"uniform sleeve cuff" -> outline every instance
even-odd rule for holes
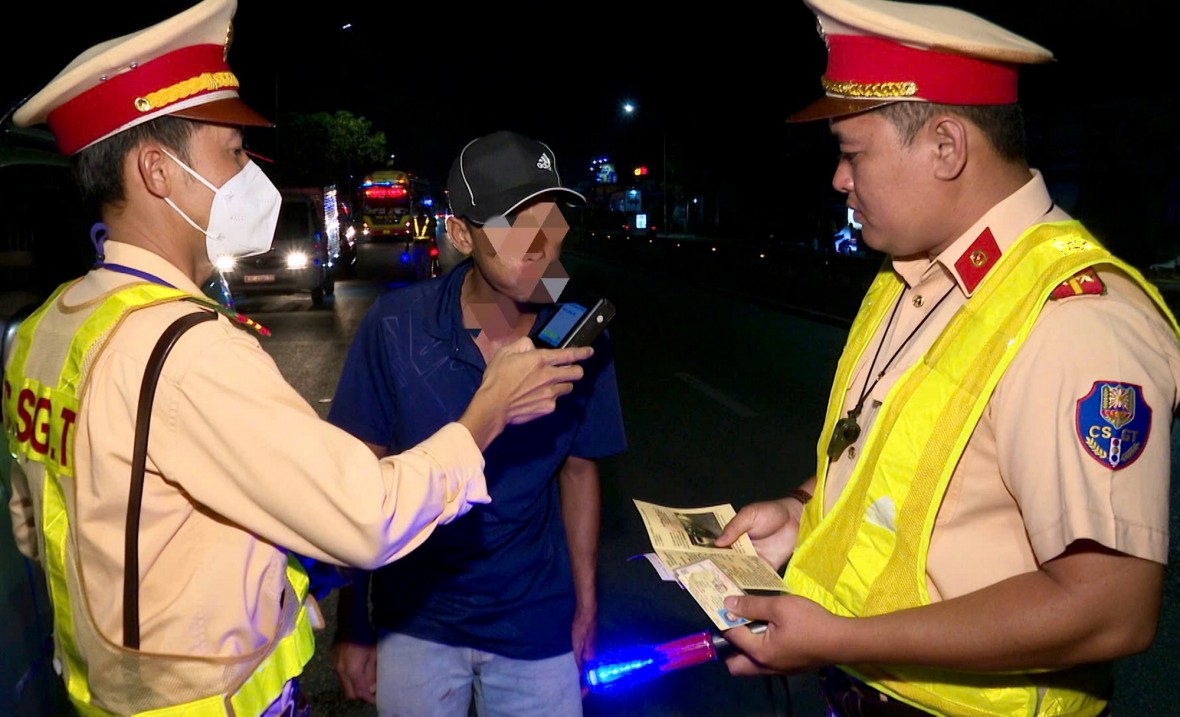
[[[1106,514],[1078,511],[1064,515],[1056,524],[1035,533],[1030,533],[1030,542],[1038,562],[1044,563],[1059,556],[1075,541],[1087,539],[1113,550],[1157,563],[1167,564],[1168,540],[1167,533],[1123,520],[1116,519]]]
[[[465,506],[477,503],[488,503],[491,499],[487,491],[483,469],[485,464],[483,455],[468,429],[458,422],[453,422],[444,426],[417,447],[426,454],[446,472],[446,502],[450,504],[456,501],[461,502],[459,513],[465,512]]]

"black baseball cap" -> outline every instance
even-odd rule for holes
[[[585,196],[561,185],[554,153],[543,143],[509,131],[499,131],[473,140],[465,146],[453,163],[448,176],[447,190],[452,213],[479,224],[485,223],[493,217],[508,214],[535,197],[548,193],[562,194],[565,200],[585,204]]]

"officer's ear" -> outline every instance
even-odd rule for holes
[[[446,217],[445,223],[447,238],[455,249],[464,256],[470,256],[473,250],[474,243],[473,228],[465,221],[453,215]]]
[[[941,180],[952,180],[960,176],[966,167],[968,155],[968,128],[965,121],[957,115],[949,114],[933,117],[923,131],[928,132],[933,146],[934,156],[934,177]]]
[[[171,196],[173,177],[168,165],[176,165],[165,153],[161,146],[153,142],[145,142],[133,149],[125,159],[125,171],[124,176],[131,180],[140,182],[151,195],[162,198]]]

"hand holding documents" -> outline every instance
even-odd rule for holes
[[[786,591],[781,578],[765,560],[758,556],[748,536],[744,535],[731,546],[724,548],[715,547],[714,543],[724,527],[737,514],[729,504],[688,509],[672,508],[635,500],[655,552],[655,558],[648,556],[664,579],[680,581],[676,574],[678,569],[708,559],[739,587],[746,590]]]

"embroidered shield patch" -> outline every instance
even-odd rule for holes
[[[1126,467],[1137,459],[1146,443],[1150,432],[1152,410],[1143,399],[1141,387],[1133,384],[1100,381],[1094,383],[1089,393],[1077,401],[1076,414],[1076,427],[1078,436],[1085,450],[1097,461],[1107,467],[1116,470]]]

